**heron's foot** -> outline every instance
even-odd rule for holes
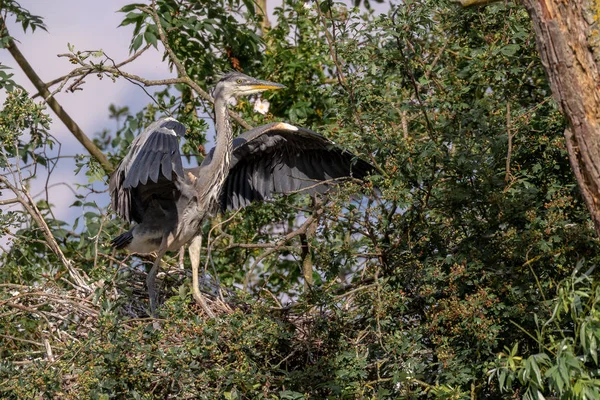
[[[215,318],[215,315],[208,305],[204,297],[200,291],[196,286],[194,289],[193,287],[193,297],[196,303],[201,306],[201,307],[210,319],[211,318]]]

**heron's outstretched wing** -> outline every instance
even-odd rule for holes
[[[244,207],[254,201],[269,199],[276,193],[285,194],[300,192],[306,193],[325,192],[330,184],[338,182],[344,178],[353,178],[362,179],[370,172],[374,170],[373,166],[349,152],[339,148],[332,142],[315,132],[284,123],[273,123],[255,128],[233,139],[233,152],[229,174],[224,185],[221,196],[221,206],[223,210]],[[211,153],[204,162],[210,162]]]
[[[127,221],[141,222],[145,210],[149,201],[161,196],[167,196],[167,201],[173,196],[174,182],[179,178],[183,179],[184,174],[179,149],[178,136],[184,136],[186,129],[184,125],[172,118],[163,118],[148,126],[132,143],[129,153],[125,156],[111,177],[109,187],[112,206],[116,213]]]

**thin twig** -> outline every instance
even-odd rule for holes
[[[167,36],[163,28],[156,10],[156,1],[152,0],[151,7],[138,7],[138,9],[150,15],[155,22],[160,39],[170,59],[177,70],[179,78],[186,84],[196,91],[201,98],[212,103],[214,102],[213,98],[205,91],[193,80],[189,76],[186,71],[184,66],[170,46],[168,40]],[[252,126],[243,120],[238,114],[228,110],[231,117],[243,127],[246,129],[252,129]]]
[[[77,269],[73,268],[70,262],[65,256],[53,236],[51,231],[38,208],[26,189],[22,186],[20,190],[11,183],[8,179],[3,176],[0,176],[0,182],[4,183],[15,195],[19,202],[31,216],[40,229],[41,229],[48,246],[58,257],[79,289],[88,292],[91,290],[89,286],[81,275]]]
[[[506,164],[505,183],[508,184],[511,176],[510,167],[512,151],[512,141],[514,134],[512,129],[511,118],[510,102],[507,102],[506,109],[506,125],[508,140],[508,147],[506,160]]]
[[[326,24],[325,19],[321,10],[321,6],[317,0],[315,5],[319,18],[323,25],[324,30],[326,39],[328,44],[330,55],[336,67],[336,74],[339,82],[343,87],[347,88],[346,79],[342,71],[342,68],[338,58],[337,53],[335,46],[335,39],[329,31]],[[332,24],[335,29],[334,23],[332,19]],[[331,6],[331,2],[329,2],[329,6]]]

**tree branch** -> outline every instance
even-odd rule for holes
[[[75,76],[82,75],[83,71],[87,71],[89,69],[87,65],[83,65],[83,66],[72,71],[68,74],[55,79],[44,84],[48,88],[49,88],[59,83],[66,81],[71,78]],[[137,52],[129,58],[113,66],[117,69],[127,64],[132,62],[144,53],[148,49],[152,46],[148,43],[145,47]],[[63,55],[59,53],[58,57],[65,56],[72,58],[70,54]],[[39,92],[31,97],[34,98],[42,95]],[[54,95],[57,91],[61,91],[59,89],[51,94]]]
[[[15,194],[17,200],[30,215],[41,230],[48,246],[57,256],[68,272],[71,277],[75,282],[77,288],[86,292],[90,292],[90,288],[79,272],[72,266],[70,262],[65,256],[60,247],[53,236],[51,231],[35,203],[25,188],[18,189],[5,177],[0,174],[0,181]]]
[[[155,1],[153,1],[151,7],[137,7],[142,11],[150,15],[155,22],[159,36],[160,41],[162,42],[169,57],[178,72],[179,79],[198,93],[198,95],[206,101],[213,103],[214,101],[212,97],[205,91],[193,80],[189,76],[184,66],[170,46],[165,32],[160,21],[155,5]],[[228,110],[230,117],[234,119],[239,124],[246,129],[252,129],[252,126],[242,119],[238,114]]]
[[[1,200],[0,201],[0,205],[6,205],[10,204],[19,203],[19,199],[17,198],[11,198],[13,199]]]
[[[508,147],[506,161],[505,183],[508,184],[511,176],[510,168],[512,152],[512,140],[514,135],[512,128],[510,109],[510,102],[507,102],[506,111],[506,125],[508,141]]]
[[[591,34],[597,30],[595,19],[596,10],[593,2],[581,0],[572,0],[568,2],[557,0],[521,0],[531,18],[536,37],[537,48],[548,79],[553,96],[567,123],[567,128],[564,133],[570,161],[582,195],[591,216],[597,235],[600,236],[600,118],[598,111],[600,107],[600,92],[598,85],[600,74],[597,61],[600,50],[596,40],[598,34]]]

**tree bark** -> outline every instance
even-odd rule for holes
[[[538,51],[547,74],[554,98],[566,118],[568,126],[565,132],[565,138],[571,164],[584,199],[589,210],[597,233],[600,237],[600,86],[598,61],[600,61],[600,30],[597,21],[600,16],[600,4],[593,0],[521,0],[531,17],[536,36]]]

